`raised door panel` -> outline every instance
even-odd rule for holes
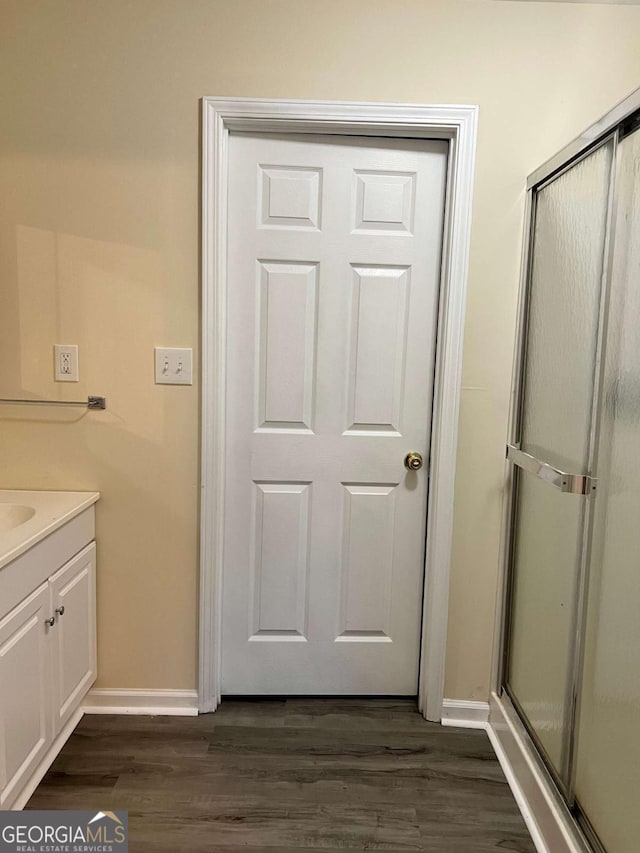
[[[394,534],[397,484],[379,485],[357,484],[343,484],[344,513],[339,622],[337,641],[358,642],[391,642],[391,596],[394,559]]]
[[[393,235],[403,234],[409,236],[413,235],[414,219],[416,172],[400,172],[355,170],[355,211],[354,233],[363,233],[374,232]]]
[[[307,483],[255,483],[254,544],[252,562],[253,566],[250,623],[252,641],[306,641],[307,603],[307,579],[309,563],[309,518],[311,485]]]
[[[258,206],[259,218],[258,227],[265,227],[283,229],[308,229],[315,230],[320,229],[322,181],[322,169],[310,167],[289,167],[285,165],[267,165],[261,164],[258,169]]]
[[[257,429],[262,431],[283,430],[312,430],[315,374],[318,265],[288,262],[264,261],[259,263],[258,340],[259,367],[256,372],[258,410]]]
[[[49,586],[45,583],[0,622],[0,809],[9,808],[17,795],[43,758],[52,741],[52,731],[50,683],[50,643],[47,634],[56,629],[46,627],[45,621],[50,615]]]
[[[52,607],[57,621],[51,635],[55,643],[54,684],[53,693],[56,731],[60,730],[76,709],[96,677],[95,561],[95,544],[92,543],[64,566],[50,580]]]
[[[377,265],[373,266],[353,266],[353,293],[351,335],[351,355],[349,373],[348,431],[399,434],[403,400],[410,272],[407,267]]]

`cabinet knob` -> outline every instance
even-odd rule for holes
[[[53,627],[55,624],[55,617],[51,617],[49,618],[44,620],[46,625],[49,627]]]
[[[61,607],[55,609],[55,613],[60,616],[63,616],[65,612],[65,608],[63,604]]]

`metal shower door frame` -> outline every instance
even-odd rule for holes
[[[595,502],[597,493],[597,464],[606,326],[610,291],[614,241],[614,216],[619,168],[617,145],[625,133],[625,122],[636,125],[640,108],[640,88],[528,177],[516,342],[512,378],[510,416],[506,452],[505,495],[502,532],[501,573],[494,655],[493,690],[516,711],[524,733],[533,742],[543,764],[571,809],[575,806],[575,760],[584,656],[584,639]],[[587,470],[582,472],[562,472],[520,450],[524,393],[524,370],[527,354],[528,326],[537,193],[551,182],[607,143],[613,146],[609,181],[600,301],[590,418]],[[560,774],[554,768],[507,688],[506,680],[510,645],[510,618],[513,587],[513,574],[518,482],[524,471],[538,476],[562,491],[583,494],[581,543],[576,558],[578,572],[574,600],[572,638],[566,688],[568,718]],[[599,846],[585,821],[581,822],[595,848]]]

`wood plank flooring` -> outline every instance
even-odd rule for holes
[[[424,721],[411,700],[378,700],[291,699],[270,701],[224,701],[215,714],[192,717],[85,716],[27,805],[31,809],[128,809],[131,853],[273,853],[324,853],[328,850],[464,853],[495,851],[536,852],[485,732],[476,730],[445,728]]]

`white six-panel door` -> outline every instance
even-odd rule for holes
[[[428,471],[408,472],[403,465],[406,454],[416,450],[428,461],[447,150],[446,142],[371,138],[237,133],[231,135],[229,167],[227,438],[223,587],[222,694],[415,694],[417,690]]]

